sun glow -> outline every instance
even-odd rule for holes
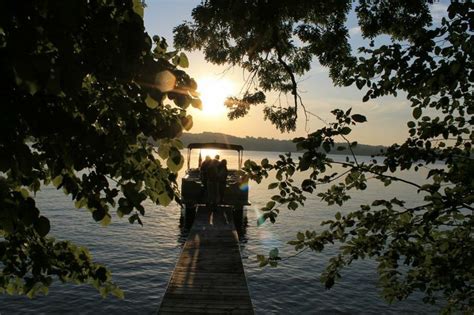
[[[226,98],[235,94],[235,86],[233,82],[227,79],[219,78],[206,77],[198,81],[198,91],[203,104],[202,113],[206,115],[213,116],[218,116],[222,115],[226,112],[226,108],[224,104]]]
[[[212,158],[216,157],[215,156],[220,154],[219,150],[215,149],[203,149],[199,152],[201,152],[202,159],[204,160],[206,156],[210,156]]]

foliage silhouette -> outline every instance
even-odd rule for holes
[[[152,40],[144,31],[143,8],[138,0],[113,1],[109,0],[74,1],[7,1],[0,3],[0,163],[0,263],[2,270],[0,277],[0,292],[33,296],[39,292],[47,293],[49,286],[54,279],[67,282],[92,284],[104,296],[110,293],[122,298],[123,293],[112,281],[110,272],[104,267],[94,262],[88,250],[66,241],[57,241],[48,237],[50,223],[35,204],[35,194],[44,185],[52,184],[71,198],[77,208],[85,208],[91,212],[93,219],[106,226],[111,220],[110,209],[115,207],[119,216],[128,216],[129,221],[141,223],[140,216],[146,212],[141,202],[149,197],[156,204],[166,205],[177,198],[176,173],[185,160],[178,151],[183,145],[175,137],[192,126],[192,118],[185,113],[189,104],[200,108],[200,101],[193,97],[197,84],[180,68],[188,65],[186,55],[167,51],[166,40],[155,36]],[[160,158],[155,157],[149,138],[160,143]],[[173,100],[173,105],[165,104],[167,99]]]
[[[259,222],[269,219],[273,223],[282,209],[294,210],[303,205],[307,194],[315,193],[329,205],[336,204],[342,206],[350,198],[349,191],[367,189],[369,176],[388,185],[397,180],[419,191],[418,204],[407,204],[401,196],[387,200],[375,200],[345,215],[335,213],[335,219],[322,223],[325,228],[322,232],[309,231],[299,233],[291,243],[298,250],[322,251],[328,244],[340,243],[340,253],[330,261],[321,279],[328,289],[333,286],[342,269],[355,260],[370,257],[378,262],[379,281],[383,296],[389,301],[404,299],[415,291],[422,291],[425,303],[434,303],[441,298],[444,311],[473,312],[474,275],[472,231],[473,227],[474,165],[472,151],[474,112],[472,83],[474,79],[473,62],[473,1],[452,1],[440,23],[433,25],[429,7],[432,1],[309,1],[210,1],[201,2],[192,12],[193,21],[175,27],[175,46],[188,50],[202,49],[208,61],[218,64],[238,65],[250,73],[247,88],[242,99],[235,97],[230,100],[230,118],[237,118],[247,113],[251,105],[261,103],[265,92],[274,91],[290,94],[295,101],[287,107],[264,106],[264,115],[281,131],[294,131],[299,106],[308,115],[298,91],[297,78],[308,71],[314,58],[329,69],[329,74],[335,84],[345,86],[354,85],[366,91],[362,101],[404,92],[413,110],[413,120],[407,123],[409,136],[404,143],[391,145],[383,155],[383,162],[361,163],[355,155],[342,164],[345,170],[328,176],[325,171],[336,163],[326,155],[334,146],[336,137],[342,138],[349,146],[355,145],[347,140],[353,128],[367,120],[364,116],[339,109],[332,111],[336,119],[324,127],[293,141],[305,153],[296,161],[289,154],[280,156],[280,160],[273,165],[265,159],[259,163],[246,161],[246,170],[257,182],[274,171],[277,180],[268,187],[278,191],[262,209],[264,213]],[[371,43],[353,53],[349,44],[345,21],[353,5],[362,34]],[[430,167],[428,176],[421,185],[404,179],[395,172],[410,169],[417,171],[421,167]],[[281,258],[275,250],[267,256],[258,256],[262,266],[267,264],[276,265]],[[301,183],[295,183],[292,177],[296,171],[309,171],[309,176]],[[375,45],[378,35],[389,35],[391,44]],[[255,103],[247,96],[254,93],[262,93]],[[324,192],[322,186],[329,183],[331,187]]]

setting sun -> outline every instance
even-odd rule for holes
[[[208,115],[216,116],[224,114],[226,110],[224,103],[226,98],[235,94],[235,85],[232,81],[223,78],[219,79],[219,78],[206,77],[198,81],[198,91],[203,104],[202,113]]]

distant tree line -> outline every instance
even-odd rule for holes
[[[238,137],[220,133],[204,132],[199,134],[189,133],[184,133],[180,138],[186,147],[189,143],[198,142],[227,142],[242,145],[246,150],[255,151],[284,152],[298,152],[296,144],[291,140],[286,140],[258,137]],[[371,145],[359,144],[352,148],[355,155],[375,155],[380,154],[386,147],[379,145],[375,146]],[[351,154],[346,143],[336,143],[335,148],[329,153],[334,154]]]

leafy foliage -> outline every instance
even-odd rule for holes
[[[176,173],[184,161],[178,150],[183,147],[178,140],[171,140],[193,124],[185,110],[190,105],[200,107],[199,101],[191,96],[197,85],[180,67],[188,66],[186,55],[168,51],[165,40],[155,36],[153,40],[144,32],[142,4],[136,0],[121,1],[103,0],[81,1],[1,1],[0,6],[0,149],[0,256],[2,271],[0,278],[0,292],[33,296],[40,292],[47,293],[48,287],[55,278],[65,282],[93,284],[103,296],[112,293],[120,298],[124,294],[111,280],[111,274],[105,267],[93,262],[89,252],[66,241],[57,241],[48,237],[50,222],[37,207],[34,196],[44,185],[53,185],[71,198],[77,208],[87,208],[94,220],[106,225],[111,221],[110,209],[116,208],[119,216],[128,216],[130,222],[141,222],[140,216],[146,213],[142,203],[147,197],[158,204],[166,205],[177,196]],[[154,154],[150,139],[160,144],[159,157]],[[167,98],[173,101],[173,105],[165,103]]]
[[[228,118],[231,120],[238,118],[243,117],[247,114],[250,109],[250,105],[265,104],[265,95],[263,92],[249,93],[247,92],[241,99],[234,97],[229,97],[225,102],[225,106],[229,109]]]
[[[342,269],[358,259],[371,258],[378,262],[379,281],[383,296],[389,301],[404,299],[415,291],[422,291],[425,303],[434,303],[441,298],[446,313],[458,310],[469,313],[473,311],[474,275],[472,231],[473,227],[474,165],[472,151],[474,112],[472,84],[474,80],[473,61],[473,3],[469,1],[452,1],[445,18],[437,25],[433,25],[429,9],[430,1],[356,1],[354,5],[363,36],[370,40],[384,34],[391,36],[391,44],[376,46],[374,41],[353,55],[347,40],[348,32],[344,24],[352,1],[216,1],[208,0],[193,10],[194,22],[180,25],[175,30],[175,44],[186,49],[203,49],[207,59],[217,64],[228,63],[242,67],[258,79],[258,86],[263,92],[274,90],[294,95],[294,104],[286,108],[264,108],[265,115],[282,131],[294,130],[298,106],[303,104],[298,94],[296,77],[308,71],[313,57],[330,70],[330,76],[337,85],[354,85],[367,91],[363,100],[405,92],[413,110],[413,120],[407,123],[409,136],[404,143],[391,145],[383,155],[383,162],[360,163],[354,154],[343,163],[337,163],[326,155],[335,145],[335,137],[341,137],[351,149],[355,145],[348,138],[353,128],[367,120],[364,116],[337,109],[333,111],[336,120],[304,137],[293,140],[304,153],[296,162],[289,154],[280,156],[280,160],[273,164],[264,159],[259,163],[248,161],[244,165],[250,177],[258,181],[274,173],[276,180],[268,189],[277,189],[276,193],[263,209],[259,224],[268,219],[273,223],[283,208],[294,210],[304,204],[307,193],[315,193],[329,205],[343,206],[350,198],[350,192],[364,190],[371,184],[369,177],[388,186],[397,181],[413,187],[419,194],[418,204],[407,205],[402,196],[388,200],[374,200],[347,214],[335,213],[335,219],[322,223],[325,228],[322,232],[311,231],[301,232],[290,243],[298,250],[322,251],[328,244],[339,243],[339,254],[330,261],[322,279],[328,289],[333,286]],[[412,169],[417,172],[420,167],[431,168],[423,184],[412,182],[397,175],[398,171]],[[278,251],[272,250],[268,257],[258,256],[261,265],[276,265],[280,259]],[[295,183],[292,175],[298,171],[305,171],[310,175],[301,183]],[[341,164],[345,170],[328,175],[327,169],[336,164]],[[322,184],[330,184],[330,188],[323,191]]]
[[[250,78],[258,78],[257,90],[265,92],[275,90],[293,94],[297,106],[297,90],[295,75],[301,75],[309,70],[313,55],[317,56],[322,65],[331,67],[331,74],[336,74],[343,58],[349,55],[350,49],[345,37],[347,33],[343,23],[346,15],[351,7],[351,1],[304,1],[207,1],[194,9],[192,15],[195,23],[184,23],[175,28],[175,47],[189,50],[202,49],[208,61],[219,64],[227,63],[239,66],[251,73]],[[296,108],[266,107],[264,115],[282,131],[295,130]],[[295,43],[300,42],[304,44],[300,46]]]

